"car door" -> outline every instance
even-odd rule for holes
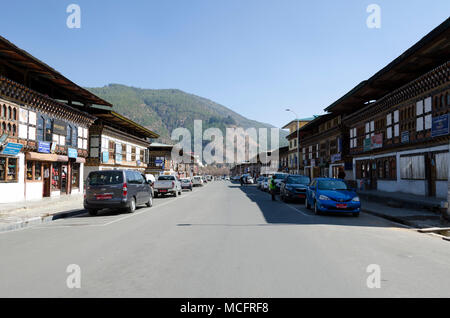
[[[313,203],[313,190],[315,186],[316,181],[314,178],[309,185],[307,189],[307,192],[306,197],[308,201],[308,202],[311,206]]]
[[[136,182],[138,202],[141,204],[146,203],[146,202],[148,198],[148,194],[146,190],[146,185],[142,176],[139,172],[135,171],[134,173]]]

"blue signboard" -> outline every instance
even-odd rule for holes
[[[43,153],[50,153],[50,142],[46,142],[40,141],[39,144],[38,148],[38,152]]]
[[[156,159],[155,162],[156,166],[157,165],[163,164],[163,160],[161,159]]]
[[[331,155],[331,162],[333,163],[341,160],[341,154],[339,153],[337,154],[335,154]]]
[[[7,143],[2,152],[3,155],[6,155],[17,156],[20,152],[23,146],[22,144],[14,143]]]
[[[432,120],[432,132],[431,130],[432,137],[440,136],[449,134],[449,119],[448,114],[447,114],[436,117],[433,117]]]
[[[77,149],[72,148],[68,148],[68,157],[71,158],[77,158]]]
[[[109,152],[104,151],[106,152],[102,152],[102,162],[105,163],[109,161]]]

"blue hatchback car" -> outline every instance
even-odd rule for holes
[[[348,188],[347,184],[342,179],[326,178],[315,178],[310,184],[307,189],[306,194],[305,206],[309,209],[314,208],[314,212],[318,215],[324,212],[340,212],[351,213],[353,216],[358,217],[360,213],[361,205],[360,200],[355,191]]]

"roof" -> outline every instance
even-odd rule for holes
[[[325,114],[323,115],[318,116],[312,121],[311,121],[304,126],[299,129],[299,131],[305,131],[313,128],[337,116],[334,114]]]
[[[173,145],[164,144],[162,143],[154,142],[152,143],[151,143],[150,147],[161,147],[172,148],[175,146]]]
[[[367,80],[363,81],[343,96],[326,108],[325,111],[330,112],[349,112],[365,106],[367,102],[377,100],[395,89],[404,85],[412,81],[421,75],[438,66],[448,61],[450,54],[450,17],[441,24],[425,36],[419,41],[390,63]]]
[[[295,123],[298,122],[308,122],[313,120],[317,117],[319,116],[317,115],[313,115],[313,117],[311,117],[300,119],[295,119],[291,121],[283,127],[281,128],[284,129],[288,129],[291,124],[295,122]]]
[[[43,94],[46,94],[55,99],[68,100],[86,105],[90,105],[94,104],[108,106],[112,107],[112,104],[102,99],[71,81],[54,69],[25,51],[21,49],[0,35],[0,64],[4,65],[16,73],[16,76],[21,78],[10,78],[16,81],[23,82],[26,75],[33,80],[33,89]],[[54,90],[51,87],[59,88]],[[6,77],[15,77],[12,75]]]
[[[146,128],[127,118],[126,117],[115,112],[114,111],[96,108],[92,108],[88,111],[96,117],[107,124],[117,125],[118,126],[125,129],[132,134],[140,137],[159,138],[158,134]]]

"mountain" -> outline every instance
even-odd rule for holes
[[[115,111],[156,132],[161,136],[159,141],[169,143],[175,143],[170,140],[170,135],[173,130],[178,127],[183,127],[189,129],[193,137],[194,120],[203,120],[203,130],[212,127],[216,127],[222,130],[225,137],[225,127],[241,127],[245,129],[252,127],[257,128],[275,128],[272,125],[248,119],[233,111],[224,106],[202,97],[187,93],[177,89],[143,89],[117,84],[109,84],[108,86],[87,89],[96,95],[112,103]],[[287,146],[286,132],[280,129],[280,146]],[[268,132],[268,138],[270,138],[270,129]]]

